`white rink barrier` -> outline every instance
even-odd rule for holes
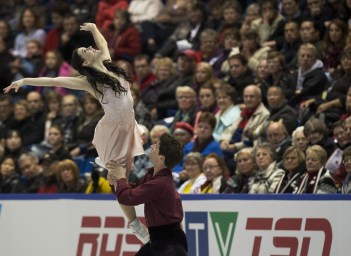
[[[351,195],[183,195],[184,218],[183,226],[187,236],[189,247],[189,256],[267,256],[271,255],[310,256],[342,256],[351,255],[350,241],[351,225]],[[56,194],[52,195],[35,195],[20,194],[6,195],[0,194],[0,256],[130,256],[135,254],[141,245],[127,227],[127,222],[113,195]],[[137,216],[143,216],[143,206],[137,206]]]

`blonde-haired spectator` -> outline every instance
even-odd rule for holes
[[[244,148],[234,155],[235,163],[236,161],[236,168],[235,172],[233,176],[227,180],[227,187],[224,193],[248,193],[249,189],[249,185],[255,174],[257,170],[257,167],[253,153],[253,148],[249,147],[250,148]]]
[[[324,148],[318,145],[314,145],[307,148],[306,153],[306,173],[302,176],[302,180],[298,187],[297,194],[307,193],[314,194],[325,194],[336,193],[337,191],[335,186],[335,182],[332,176],[329,171],[324,167],[326,163],[327,159],[327,153]]]
[[[208,84],[208,83],[212,84],[216,79],[215,77],[213,68],[211,64],[207,62],[201,62],[196,65],[194,76],[194,83],[192,87],[193,87],[196,92],[197,93],[198,93],[200,89],[204,84]]]
[[[194,126],[195,119],[197,111],[196,92],[189,86],[184,85],[186,86],[181,86],[177,87],[176,92],[176,98],[178,105],[178,110],[175,115],[173,121],[171,125],[171,131],[173,131],[176,123],[179,122],[186,122],[188,123],[192,126]]]
[[[168,57],[162,58],[155,58],[153,62],[154,62],[154,72],[156,76],[156,80],[147,87],[141,92],[141,98],[149,110],[152,117],[155,121],[157,118],[157,110],[156,105],[158,102],[158,96],[161,91],[167,89],[171,83],[177,79],[175,75],[176,73],[175,63]]]

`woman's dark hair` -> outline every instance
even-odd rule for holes
[[[87,92],[85,92],[82,97],[81,99],[81,103],[83,110],[84,111],[85,111],[84,109],[84,105],[87,103],[91,102],[95,104],[96,106],[96,111],[94,112],[98,112],[103,109],[102,108],[102,107],[98,99],[97,100],[94,96]]]
[[[218,94],[222,94],[221,93],[229,97],[234,104],[237,96],[236,89],[232,86],[227,83],[222,83],[219,88],[216,89],[216,96],[218,96]]]
[[[4,44],[6,45],[9,43],[6,41],[12,41],[13,44],[13,30],[11,28],[10,24],[7,20],[3,19],[0,19],[0,23],[2,23],[6,26],[7,34],[2,39],[4,40]]]
[[[208,112],[203,112],[200,116],[198,122],[199,123],[203,122],[208,124],[210,125],[212,130],[214,130],[216,126],[216,119],[214,115],[212,113]]]
[[[56,124],[52,124],[54,125],[50,126],[50,129],[54,128],[59,131],[59,133],[62,135],[60,136],[64,136],[64,131],[62,127],[60,126],[62,125]]]
[[[114,17],[118,15],[118,16],[123,18],[125,21],[125,25],[124,25],[122,30],[123,30],[132,24],[130,17],[130,13],[129,15],[128,11],[121,9],[117,9],[115,13]],[[111,25],[113,26],[112,23]]]
[[[17,28],[20,32],[21,31],[25,32],[25,26],[23,24],[23,19],[24,13],[29,10],[34,17],[34,28],[41,28],[40,19],[39,15],[36,10],[30,7],[26,7],[26,8],[22,10],[20,15],[19,22],[17,26]]]
[[[208,89],[212,91],[212,92],[214,96],[216,92],[216,89],[212,83],[206,83],[202,85],[201,86],[199,90],[204,89]]]
[[[242,40],[241,39],[241,35],[239,29],[235,28],[230,28],[226,29],[223,33],[223,35],[222,44],[227,37],[231,37],[238,41]]]
[[[322,134],[326,134],[328,131],[326,124],[321,120],[313,117],[314,118],[310,118],[305,124],[304,127],[304,131],[303,131],[305,136],[307,137],[311,132],[317,132]]]
[[[19,168],[17,158],[10,154],[5,155],[2,159],[1,157],[1,160],[0,164],[2,164],[5,160],[10,159],[12,159],[14,163],[14,168],[15,168],[14,172],[17,173],[19,172]],[[1,177],[1,172],[0,175]]]
[[[285,69],[284,68],[286,64],[286,60],[285,57],[282,53],[278,51],[272,50],[267,53],[267,60],[269,59],[273,59],[278,58],[279,64],[281,67],[281,69]]]
[[[103,95],[105,89],[110,87],[114,91],[116,96],[120,96],[121,93],[127,93],[127,89],[123,87],[118,79],[107,74],[96,70],[94,68],[88,67],[83,65],[84,60],[78,55],[78,49],[75,49],[72,54],[71,63],[72,67],[76,70],[82,75],[86,77],[89,83],[93,88],[95,92],[101,94],[103,99],[104,95]],[[119,77],[121,77],[130,83],[131,81],[127,76],[123,70],[119,68],[111,61],[106,60],[102,62],[107,69],[107,70],[113,72]],[[98,89],[98,84],[102,86],[104,90]]]
[[[325,49],[335,46],[344,47],[346,43],[348,32],[348,25],[343,21],[339,19],[334,19],[332,20],[331,20],[324,35],[324,40],[323,44]],[[337,42],[336,45],[331,40],[329,34],[331,27],[331,25],[335,25],[341,30],[342,34],[342,36],[340,42]]]
[[[59,70],[59,69],[64,62],[64,60],[62,54],[62,53],[57,50],[50,50],[46,52],[44,57],[45,59],[48,53],[53,53],[55,55],[57,62],[55,66],[55,69]]]
[[[202,20],[205,21],[208,19],[208,10],[207,6],[203,3],[198,1],[199,2],[197,2],[193,5],[191,9],[194,11],[200,11],[202,14]]]
[[[20,131],[15,129],[11,129],[13,130],[8,130],[5,136],[5,139],[9,139],[13,137],[13,136],[17,136],[21,138],[22,140],[22,135]]]
[[[59,93],[55,91],[49,91],[48,91],[45,96],[44,94],[44,99],[45,105],[47,110],[49,110],[49,106],[50,102],[54,101],[58,102],[60,110],[62,105],[61,103],[62,99],[62,95]]]

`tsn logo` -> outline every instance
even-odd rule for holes
[[[133,235],[128,227],[127,222],[123,217],[107,216],[104,219],[98,216],[83,216],[81,226],[82,230],[79,236],[76,256],[83,256],[130,256],[135,255],[143,244]],[[139,218],[141,222],[145,223],[145,218]]]
[[[327,219],[321,218],[282,218],[275,220],[272,218],[247,218],[243,230],[236,230],[238,216],[238,212],[186,212],[185,217],[185,224],[189,250],[189,255],[193,256],[222,255],[220,256],[239,255],[250,255],[254,256],[267,255],[275,256],[280,255],[299,256],[317,255],[326,256],[330,255],[333,237],[331,224]],[[214,237],[210,231],[209,226],[212,222]],[[233,247],[235,234],[238,241]],[[216,238],[211,240],[211,236]]]

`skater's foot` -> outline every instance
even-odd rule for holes
[[[106,169],[106,168],[103,162],[100,157],[96,157],[95,160],[95,164],[96,164],[105,169]]]
[[[148,231],[144,225],[142,224],[138,218],[135,218],[129,225],[129,226],[132,230],[132,231],[140,241],[144,243],[144,244],[149,242],[150,240],[149,232]]]

